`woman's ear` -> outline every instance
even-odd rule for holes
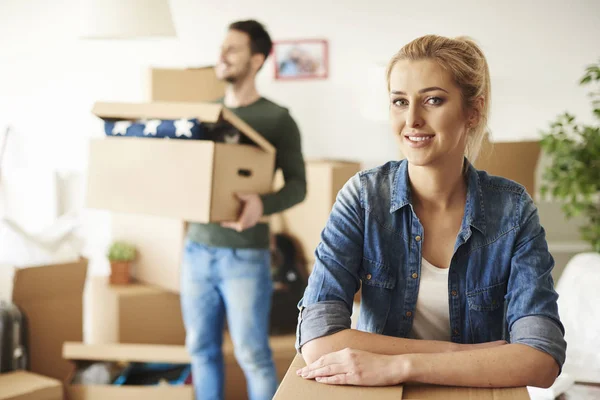
[[[481,96],[476,98],[470,111],[467,124],[469,127],[473,127],[477,126],[480,122],[482,118],[482,114],[484,109],[485,104],[484,98]]]

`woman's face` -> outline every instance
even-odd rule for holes
[[[450,160],[462,163],[466,145],[468,119],[463,108],[463,102],[460,89],[454,82],[450,74],[433,61],[429,60],[411,61],[403,60],[396,63],[391,71],[389,92],[390,100],[390,116],[394,132],[399,135],[401,151],[411,164],[421,166],[447,165]]]

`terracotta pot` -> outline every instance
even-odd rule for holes
[[[111,272],[109,280],[110,284],[117,285],[125,285],[131,283],[131,273],[130,275],[131,267],[131,262],[127,261],[111,261]]]

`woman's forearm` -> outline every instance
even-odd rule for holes
[[[398,366],[398,374],[408,373],[408,381],[442,385],[477,387],[510,387],[527,386],[548,387],[552,385],[558,374],[559,368],[555,360],[548,354],[525,345],[517,344],[511,344],[492,348],[441,354],[413,354],[402,356]]]
[[[396,355],[418,353],[441,353],[494,347],[504,343],[503,341],[471,345],[464,345],[450,342],[440,341],[421,340],[400,338],[364,332],[352,329],[345,329],[334,334],[315,339],[303,345],[301,351],[306,364],[310,364],[323,355],[347,348],[368,351],[373,353],[389,355]]]

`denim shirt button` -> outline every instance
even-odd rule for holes
[[[412,315],[412,312],[408,311],[407,313],[406,311],[406,316],[409,317],[413,316]]]
[[[455,297],[459,294],[458,293],[456,290],[452,290],[451,293],[452,296]]]
[[[421,241],[421,236],[417,235],[415,238],[416,241],[419,242]]]
[[[458,329],[454,329],[453,332],[454,335],[458,335],[459,334],[459,330]]]
[[[372,276],[371,274],[367,274],[366,277],[367,280],[369,280],[373,277]]]
[[[412,276],[413,279],[417,279],[418,278],[418,274],[417,273],[413,273]]]

